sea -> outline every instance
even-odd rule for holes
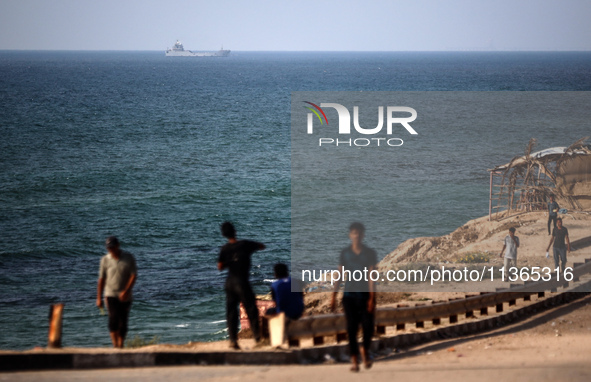
[[[110,346],[106,317],[95,306],[98,269],[107,235],[118,235],[124,249],[135,255],[138,269],[128,337],[176,344],[226,339],[224,273],[215,268],[220,245],[224,243],[218,227],[225,220],[235,222],[239,237],[265,242],[267,249],[254,255],[251,280],[256,293],[268,293],[275,262],[290,262],[291,250],[290,104],[293,91],[559,91],[591,91],[591,52],[232,52],[229,57],[165,57],[162,51],[0,51],[0,349],[24,350],[47,344],[49,305],[64,302],[63,346],[89,347]],[[464,135],[467,142],[440,145],[436,155],[444,162],[462,155],[462,161],[451,161],[452,171],[430,170],[411,160],[404,166],[392,169],[400,179],[423,178],[420,194],[404,192],[404,181],[390,185],[401,206],[389,238],[377,247],[380,258],[410,237],[445,235],[467,221],[488,214],[488,169],[522,153],[530,138],[538,138],[538,148],[568,145],[591,132],[591,124],[533,128],[511,131],[511,138],[497,136],[498,144],[479,147],[479,131]],[[454,188],[450,196],[441,196],[441,184],[448,182],[452,173]],[[417,208],[430,214],[418,220]],[[454,135],[453,126],[445,134]],[[446,135],[436,138],[445,143]]]

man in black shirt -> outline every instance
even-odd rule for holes
[[[235,228],[232,223],[226,222],[221,225],[221,234],[229,240],[220,250],[217,266],[219,270],[228,269],[227,277],[225,285],[226,299],[226,313],[228,329],[230,340],[230,347],[234,349],[240,349],[237,342],[238,325],[239,315],[239,305],[241,301],[248,316],[254,337],[258,345],[261,341],[260,334],[258,310],[256,306],[255,296],[249,282],[249,275],[251,263],[251,256],[255,251],[265,249],[265,245],[261,243],[248,240],[237,240]]]
[[[553,248],[553,255],[555,264],[555,268],[559,268],[559,263],[561,263],[561,270],[563,274],[566,266],[567,258],[567,251],[570,252],[571,250],[570,246],[570,242],[567,228],[562,225],[562,218],[558,218],[556,221],[557,226],[554,229],[552,233],[552,237],[549,244],[548,243],[547,252],[549,251],[551,245],[554,243]]]

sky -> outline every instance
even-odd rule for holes
[[[0,0],[0,50],[164,50],[179,39],[188,50],[216,50],[222,47],[236,51],[436,51],[459,50],[591,50],[591,0],[329,0],[303,1],[263,0],[141,0]]]

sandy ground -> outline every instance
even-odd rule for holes
[[[400,263],[415,262],[455,263],[459,259],[469,254],[482,253],[488,253],[492,262],[496,264],[501,264],[502,260],[499,255],[503,245],[503,241],[510,227],[516,227],[516,234],[520,239],[521,244],[518,250],[518,266],[544,266],[553,265],[552,261],[545,258],[545,254],[550,238],[547,229],[547,213],[541,212],[530,212],[516,215],[496,221],[488,221],[488,216],[472,220],[447,235],[439,237],[425,237],[406,240],[380,262],[380,269],[388,269]],[[563,225],[568,228],[573,249],[571,253],[572,261],[591,253],[591,213],[576,213],[560,214],[563,220]]]
[[[566,381],[591,381],[591,295],[576,302],[550,310],[513,325],[499,329],[493,332],[429,344],[409,349],[402,349],[377,359],[372,370],[363,370],[358,374],[349,372],[346,363],[299,366],[198,366],[132,369],[118,369],[79,371],[22,372],[0,374],[0,381],[164,381],[191,381],[195,380],[222,381],[262,381],[269,380],[296,381],[301,380],[328,381],[338,380],[342,382],[356,380],[360,378],[381,381],[401,380],[406,381],[423,381],[428,380],[450,382],[478,380],[482,382],[513,381],[557,382]]]

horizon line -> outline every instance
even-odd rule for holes
[[[501,53],[506,52],[591,52],[591,49],[580,49],[548,50],[536,49],[510,49],[504,50],[500,49],[488,50],[470,49],[428,50],[233,50],[227,49],[233,52],[251,52],[270,53],[274,52],[279,53],[363,53],[388,53],[411,52],[457,52],[468,53],[473,52],[492,53],[497,52]],[[165,52],[167,49],[89,49],[22,49],[0,48],[0,51],[29,52]],[[196,52],[208,52],[213,50],[192,50]]]

